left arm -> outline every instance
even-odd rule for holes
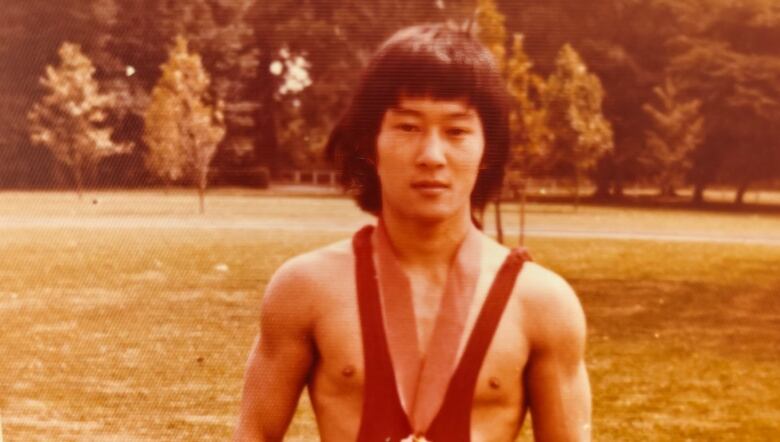
[[[546,272],[542,276],[546,281],[538,286],[545,288],[531,297],[525,310],[528,314],[526,320],[531,347],[530,357],[526,368],[524,382],[528,393],[535,441],[591,441],[591,392],[584,358],[586,334],[585,316],[577,296],[568,284],[556,275]]]

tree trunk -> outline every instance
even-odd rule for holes
[[[593,196],[599,199],[610,199],[611,195],[612,183],[614,183],[614,174],[611,173],[612,167],[610,158],[603,157],[598,163],[596,170],[596,190]]]
[[[624,197],[624,180],[623,175],[619,170],[615,176],[612,188],[612,197],[616,199],[620,199]]]
[[[85,172],[84,183],[90,188],[95,189],[97,186],[97,161],[87,161],[85,168],[86,174]]]
[[[700,182],[699,182],[695,184],[694,189],[692,201],[695,204],[702,204],[704,200],[703,197],[703,193],[706,187],[704,183]]]
[[[578,211],[579,207],[580,194],[579,190],[580,182],[580,178],[579,173],[575,173],[574,180],[575,181],[574,186],[574,206],[575,212]]]
[[[74,180],[79,201],[83,200],[82,199],[83,193],[83,179],[81,167],[78,165],[74,165],[72,168],[73,172]]]
[[[524,245],[525,230],[526,200],[527,190],[527,181],[524,177],[521,182],[521,195],[520,208],[519,215],[520,213],[519,234],[519,245],[522,246]]]
[[[734,202],[737,205],[742,205],[744,202],[744,197],[747,190],[748,190],[749,184],[748,182],[743,182],[738,185],[736,194]]]
[[[262,164],[268,168],[271,178],[277,178],[279,173],[278,166],[279,142],[276,125],[276,110],[278,105],[274,97],[274,93],[278,84],[276,78],[270,74],[268,67],[273,60],[272,56],[273,48],[265,39],[258,36],[258,43],[260,47],[260,66],[265,68],[259,69],[256,85],[252,92],[257,98],[259,105],[254,114],[255,124],[254,153],[251,166],[255,167]]]
[[[675,197],[677,196],[676,191],[673,185],[669,183],[662,183],[660,187],[660,191],[659,196],[664,197]]]
[[[610,188],[610,184],[607,182],[597,181],[597,187],[594,196],[599,199],[608,199],[611,197]]]
[[[618,179],[615,183],[612,190],[612,194],[613,198],[619,199],[623,197],[624,195],[624,186],[623,181]]]
[[[206,169],[202,171],[201,170],[198,183],[199,205],[199,213],[204,215],[205,211],[205,191],[207,186],[208,180],[208,168],[204,168]]]
[[[496,198],[494,205],[495,211],[495,223],[496,227],[497,241],[502,244],[504,242],[502,221],[501,216],[500,200],[500,196]]]

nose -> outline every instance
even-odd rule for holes
[[[416,164],[420,166],[435,168],[441,167],[445,164],[446,160],[445,156],[446,142],[436,131],[430,131],[428,135],[423,138],[417,159]]]

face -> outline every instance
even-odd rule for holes
[[[396,215],[430,221],[440,221],[459,216],[470,217],[470,197],[478,175],[485,144],[482,124],[477,111],[464,101],[456,100],[436,100],[429,98],[401,98],[397,105],[387,110],[382,120],[377,140],[377,171],[381,185],[382,210],[385,214],[390,211]]]

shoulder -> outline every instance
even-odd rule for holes
[[[350,240],[343,240],[291,258],[283,263],[272,276],[265,290],[262,302],[261,320],[277,323],[311,324],[317,315],[318,305],[322,303],[328,292],[338,291],[338,286],[345,280],[344,275],[353,274],[354,259]]]
[[[580,352],[584,347],[586,328],[585,316],[579,299],[574,290],[564,278],[552,271],[534,262],[527,262],[516,286],[522,307],[524,323],[530,342],[538,349],[546,349],[565,348]]]
[[[522,324],[531,345],[538,348],[553,347],[562,345],[579,347],[584,342],[586,330],[585,317],[580,301],[574,290],[563,277],[535,262],[529,260],[524,265],[515,283],[513,297],[520,307]],[[486,254],[486,268],[496,272],[509,253],[509,249],[487,237],[483,242],[483,250]]]
[[[304,286],[311,283],[321,282],[323,278],[333,277],[333,270],[343,270],[343,267],[352,263],[354,259],[350,240],[343,240],[293,257],[284,262],[274,274],[269,285],[284,283]]]

